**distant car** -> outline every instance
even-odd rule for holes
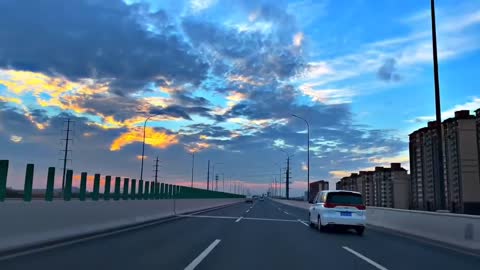
[[[317,227],[320,231],[324,231],[328,227],[339,227],[349,229],[355,229],[358,235],[363,235],[366,222],[365,207],[362,196],[359,192],[339,190],[328,190],[319,192],[313,201],[313,205],[309,209],[309,222],[311,227]]]
[[[261,196],[259,200],[262,201],[264,201],[264,196]]]
[[[250,195],[246,195],[245,200],[245,202],[249,203],[253,203],[253,197]]]

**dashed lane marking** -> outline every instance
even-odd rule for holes
[[[185,266],[185,270],[192,270],[196,268],[208,254],[219,244],[221,240],[220,239],[216,239],[197,257],[186,267]]]

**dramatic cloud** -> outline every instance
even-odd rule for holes
[[[66,4],[63,0],[27,2],[23,1],[1,1],[0,6],[2,13],[0,20],[2,27],[0,34],[0,67],[12,69],[40,72],[51,75],[60,74],[73,81],[88,78],[109,81],[117,93],[127,93],[137,91],[149,82],[161,78],[178,83],[188,83],[199,84],[205,77],[209,66],[197,57],[190,47],[176,32],[164,11],[153,13],[148,12],[148,6],[139,4],[127,5],[122,0],[100,1],[81,0]],[[148,25],[155,25],[154,29],[149,29]]]
[[[378,69],[377,74],[378,78],[385,81],[399,81],[401,77],[397,74],[396,65],[396,60],[393,58],[389,58],[384,61],[384,62],[382,66]]]
[[[178,143],[178,139],[176,135],[172,134],[168,134],[163,131],[156,131],[155,129],[150,127],[145,127],[145,144],[151,145],[153,147],[161,149],[165,148],[173,144]],[[127,145],[131,144],[135,142],[143,142],[143,128],[135,128],[128,131],[129,132],[124,133],[114,140],[110,147],[110,151],[117,151]]]

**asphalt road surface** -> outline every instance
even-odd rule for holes
[[[0,259],[0,270],[60,269],[64,270],[107,269],[197,269],[201,270],[280,269],[405,269],[469,269],[480,270],[480,257],[475,255],[392,233],[371,228],[367,228],[363,237],[351,232],[342,232],[334,231],[323,233],[311,228],[306,224],[307,214],[306,210],[284,205],[270,200],[243,203],[196,215],[186,216],[176,220],[132,231],[8,259]]]

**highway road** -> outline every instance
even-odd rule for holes
[[[284,205],[270,200],[258,201],[253,204],[242,203],[211,211],[179,218],[175,220],[139,229],[22,256],[6,259],[0,258],[0,270],[59,269],[79,270],[92,269],[197,269],[201,270],[280,269],[431,269],[480,269],[480,257],[475,255],[373,228],[367,228],[363,238],[351,232],[334,232],[321,233],[306,224],[307,210]]]

